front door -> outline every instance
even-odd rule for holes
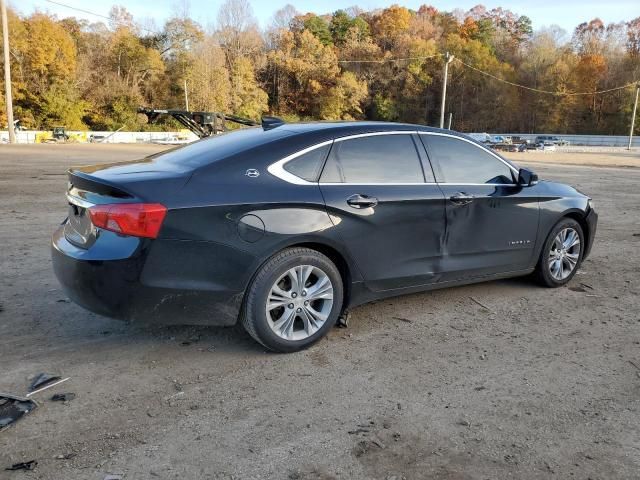
[[[443,248],[443,280],[452,280],[522,270],[530,266],[537,235],[539,210],[537,198],[530,188],[517,185],[517,170],[498,156],[471,141],[444,134],[429,133],[419,135],[428,150],[429,157],[433,163],[437,181],[445,196],[447,232]]]
[[[419,140],[413,131],[376,133],[335,140],[320,179],[320,186],[329,214],[341,237],[358,266],[368,288],[375,291],[390,290],[431,283],[436,280],[440,269],[441,244],[444,237],[445,217],[445,204],[442,192],[434,182],[434,177]]]

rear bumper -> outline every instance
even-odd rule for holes
[[[585,220],[587,224],[588,228],[588,235],[586,247],[584,252],[583,259],[586,259],[589,255],[591,251],[595,237],[597,228],[598,216],[595,210],[591,208]]]
[[[54,272],[64,291],[72,301],[95,313],[112,318],[146,323],[204,325],[234,325],[237,321],[243,297],[242,277],[236,269],[236,277],[230,276],[226,284],[214,276],[220,272],[220,262],[216,265],[206,264],[210,258],[203,257],[202,250],[206,250],[208,255],[216,255],[215,245],[205,249],[199,242],[175,242],[121,237],[106,231],[89,250],[80,249],[68,242],[61,227],[54,234],[52,240],[52,260]],[[229,258],[233,261],[233,256],[228,255],[223,262],[223,271],[230,269]]]

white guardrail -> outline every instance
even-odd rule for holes
[[[86,143],[91,142],[92,137],[96,143],[142,143],[169,142],[177,140],[195,141],[199,138],[190,131],[170,132],[130,132],[120,131],[116,132],[108,131],[66,131],[72,142],[79,143]],[[47,137],[51,138],[51,131],[29,131],[16,131],[16,139],[18,143],[40,143]],[[5,129],[0,132],[0,143],[8,143],[8,133]]]
[[[82,143],[90,142],[92,136],[97,143],[141,143],[170,142],[173,140],[194,141],[199,138],[190,131],[172,132],[128,132],[120,131],[116,132],[102,131],[67,131],[73,142]],[[490,133],[491,136],[503,136],[519,137],[533,142],[537,136],[553,136],[569,142],[573,146],[598,146],[627,147],[629,136],[587,135],[570,135],[547,133],[530,134],[512,133]],[[51,137],[51,131],[17,131],[16,135],[18,143],[39,143],[47,136]],[[8,143],[8,131],[0,131],[0,143]],[[632,147],[640,147],[640,136],[633,138]]]
[[[527,134],[515,133],[488,133],[492,136],[498,136],[507,137],[505,136],[518,137],[534,142],[537,136],[550,136],[557,137],[562,140],[568,141],[570,146],[600,146],[623,147],[627,147],[629,142],[629,136],[597,135],[576,135],[547,133]],[[632,147],[640,147],[640,136],[634,136],[632,142]]]

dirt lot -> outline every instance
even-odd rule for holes
[[[538,163],[562,165],[601,166],[610,167],[635,167],[640,168],[640,149],[634,148],[630,151],[622,148],[610,147],[559,147],[559,150],[554,152],[547,151],[503,152],[506,157],[516,162],[524,164],[532,163]]]
[[[0,479],[103,479],[107,473],[123,474],[125,479],[392,478],[490,479],[501,478],[637,479],[640,468],[640,193],[640,169],[571,167],[533,163],[537,155],[521,155],[520,162],[532,165],[542,177],[568,182],[593,196],[601,218],[593,254],[568,288],[548,291],[520,278],[397,298],[355,309],[349,329],[334,329],[326,340],[306,352],[289,355],[268,354],[239,329],[176,327],[146,330],[90,314],[66,300],[51,273],[48,236],[66,215],[64,170],[68,165],[135,158],[158,148],[141,146],[0,146],[0,303],[0,391],[25,393],[30,376],[43,371],[70,376],[71,380],[36,396],[40,408],[0,434]],[[13,463],[34,459],[40,462],[34,472],[11,472],[2,470]],[[66,404],[49,400],[55,392],[73,392],[78,396]]]

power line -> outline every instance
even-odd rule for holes
[[[120,22],[116,21],[110,17],[105,15],[94,12],[81,8],[76,7],[56,1],[52,0],[45,0],[46,2],[67,8],[73,10],[108,20],[113,23],[120,25],[129,27],[131,25],[125,22]],[[151,33],[155,35],[159,33],[159,32],[143,27],[135,25],[136,27],[147,32]]]
[[[444,54],[438,53],[428,56],[411,57],[401,58],[386,58],[378,60],[339,60],[338,63],[350,64],[351,63],[374,63],[378,64],[398,62],[406,61],[425,60],[441,56]]]
[[[628,88],[638,84],[637,80],[624,85],[608,89],[591,92],[571,92],[553,91],[535,88],[509,81],[473,66],[456,57],[455,60],[464,66],[490,78],[515,87],[520,88],[539,93],[557,96],[582,96],[604,94]],[[337,62],[343,64],[360,63],[373,63],[378,64],[396,62],[422,60],[426,60],[431,58],[444,56],[441,52],[430,56],[398,58],[386,58],[378,60],[340,60]]]
[[[578,96],[595,95],[607,93],[624,89],[634,86],[639,82],[637,80],[624,85],[608,89],[591,92],[570,92],[552,91],[540,89],[519,84],[503,79],[492,74],[479,69],[462,61],[458,58],[454,59],[466,67],[471,69],[481,74],[491,78],[510,85],[516,87],[539,93],[547,94],[557,96]]]

